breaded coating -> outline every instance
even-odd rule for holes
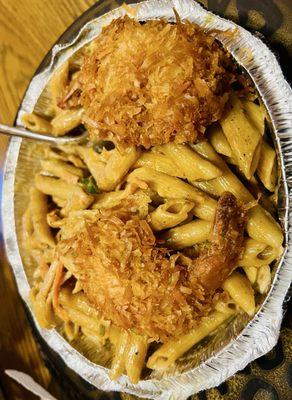
[[[66,268],[76,277],[89,300],[98,311],[107,319],[111,320],[115,325],[125,329],[131,329],[138,333],[145,334],[152,340],[159,340],[163,342],[181,335],[197,324],[201,317],[208,314],[222,294],[214,290],[220,287],[222,276],[227,277],[235,266],[242,247],[242,241],[245,217],[233,195],[227,194],[219,201],[214,228],[214,249],[226,251],[227,242],[230,256],[220,257],[215,263],[211,256],[213,252],[205,257],[203,262],[200,255],[197,262],[179,253],[175,253],[165,247],[160,247],[148,223],[138,215],[134,205],[128,205],[105,211],[89,210],[72,213],[61,230],[60,240],[57,247],[57,255]],[[210,279],[211,285],[207,284]]]
[[[126,16],[116,20],[106,27],[91,45],[89,54],[85,56],[83,66],[78,76],[79,86],[70,87],[64,99],[70,103],[70,95],[78,93],[79,103],[84,109],[84,122],[93,139],[107,139],[122,147],[141,144],[145,148],[174,141],[178,143],[193,142],[204,134],[206,127],[221,117],[230,89],[231,83],[236,79],[235,66],[231,58],[213,37],[195,24],[187,21],[183,23],[171,24],[163,20],[151,20],[141,24],[137,21]],[[60,101],[61,106],[65,107],[64,101]]]
[[[199,282],[208,292],[219,288],[236,266],[244,248],[244,229],[247,219],[246,211],[242,205],[238,203],[234,195],[226,191],[219,199],[214,223],[212,244],[210,248],[202,253],[200,256],[193,261],[193,267],[190,279]]]

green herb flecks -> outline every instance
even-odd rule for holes
[[[92,176],[88,176],[90,177],[84,178],[81,181],[81,182],[87,192],[91,194],[95,195],[100,193],[100,191],[93,177]]]

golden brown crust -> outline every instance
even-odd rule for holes
[[[79,280],[80,284],[89,300],[102,314],[105,318],[110,320],[116,325],[125,329],[132,329],[138,333],[147,334],[150,339],[165,341],[172,337],[176,337],[193,327],[202,316],[208,314],[213,307],[213,294],[207,296],[199,283],[189,282],[188,277],[187,265],[179,260],[180,254],[171,255],[169,249],[156,247],[156,239],[149,225],[145,220],[138,218],[137,214],[122,209],[106,211],[102,213],[95,211],[87,218],[85,213],[81,221],[73,218],[68,226],[62,228],[61,240],[58,245],[59,256],[64,265]]]
[[[141,24],[136,20],[125,17],[114,21],[104,29],[95,41],[90,54],[86,56],[78,79],[80,84],[80,103],[85,109],[84,121],[93,138],[113,140],[118,146],[141,145],[148,149],[151,145],[167,143],[174,140],[179,143],[193,141],[204,134],[206,126],[220,118],[232,82],[235,78],[234,65],[230,57],[220,46],[211,35],[206,33],[195,24],[188,22],[176,24],[171,24],[163,20],[151,21]],[[72,86],[68,90],[72,92]]]
[[[230,274],[237,265],[238,260],[244,248],[244,230],[247,218],[246,210],[236,199],[234,195],[226,191],[220,198],[218,202],[214,223],[212,244],[211,248],[201,254],[198,258],[193,261],[193,270],[190,278],[196,282],[199,281],[204,288],[208,291],[214,290],[220,287],[224,281]]]
[[[58,254],[65,266],[78,280],[90,302],[108,319],[121,328],[134,330],[138,333],[146,334],[153,340],[166,341],[170,338],[177,337],[195,326],[202,316],[207,315],[221,295],[214,290],[220,286],[222,278],[227,276],[234,266],[241,250],[245,216],[233,195],[227,193],[219,200],[214,229],[214,242],[211,252],[204,254],[194,261],[178,252],[174,254],[166,248],[159,247],[155,237],[148,223],[138,215],[134,205],[125,204],[107,211],[85,211],[69,218],[66,226],[62,226],[60,242],[58,244]]]

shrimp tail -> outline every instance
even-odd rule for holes
[[[214,291],[221,286],[225,279],[229,276],[236,266],[244,247],[244,230],[247,218],[247,212],[242,204],[238,201],[234,195],[229,192],[224,192],[219,199],[215,216],[212,237],[211,247],[206,251],[200,254],[199,257],[193,260],[190,275],[191,282],[199,282],[205,290],[210,292]]]

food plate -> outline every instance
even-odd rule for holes
[[[279,156],[279,166],[282,178],[279,190],[279,214],[285,235],[286,250],[274,272],[272,286],[260,309],[250,322],[247,317],[240,316],[223,330],[219,330],[208,342],[201,345],[195,352],[191,351],[181,358],[174,368],[164,373],[154,372],[146,374],[137,385],[132,385],[124,375],[116,382],[110,380],[105,366],[95,364],[86,358],[86,350],[81,343],[76,343],[74,349],[56,330],[48,331],[37,326],[42,337],[60,356],[68,366],[93,385],[103,390],[115,390],[129,392],[143,397],[157,399],[178,398],[183,399],[195,392],[218,385],[237,371],[245,367],[249,362],[267,352],[276,344],[281,324],[283,302],[291,281],[291,253],[289,238],[289,184],[291,184],[291,173],[292,97],[291,90],[284,78],[275,57],[261,41],[243,29],[206,11],[194,1],[156,1],[152,0],[132,5],[140,21],[165,17],[168,21],[174,21],[173,7],[183,19],[187,19],[207,29],[236,30],[234,35],[218,34],[217,39],[222,42],[235,59],[250,75],[268,111],[273,132],[275,145]],[[8,256],[16,278],[20,294],[30,308],[28,294],[32,277],[31,261],[21,245],[21,218],[28,204],[27,186],[31,184],[41,149],[19,139],[13,139],[10,144],[7,158],[4,178],[3,205],[4,238]],[[97,18],[94,9],[88,14],[83,26],[76,36],[76,30],[72,26],[72,37],[67,33],[66,43],[54,46],[50,54],[50,63],[33,78],[20,109],[17,121],[20,125],[22,115],[32,111],[54,70],[79,49],[99,34],[102,28],[112,20],[126,13],[126,8],[119,8]]]

